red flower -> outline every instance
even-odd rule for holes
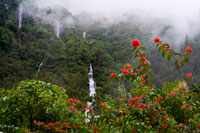
[[[192,76],[192,73],[188,73],[187,76],[189,78],[193,77]]]
[[[200,131],[200,124],[198,124],[198,128]]]
[[[136,97],[134,98],[130,98],[130,102],[133,104],[136,104],[138,102],[139,98],[140,97]]]
[[[69,128],[69,125],[66,123],[64,124],[66,128]]]
[[[138,72],[139,70],[140,69],[135,69],[135,72]]]
[[[73,112],[74,110],[74,106],[70,106],[70,108]]]
[[[184,91],[184,89],[185,88],[181,87],[178,89]]]
[[[164,124],[163,123],[162,128],[166,128],[168,126]]]
[[[140,85],[142,85],[146,84],[146,81],[142,80],[144,81],[140,82]]]
[[[60,125],[60,122],[58,121],[57,120],[56,125]]]
[[[145,55],[144,57],[139,57],[139,60],[142,60],[144,62],[146,59]]]
[[[123,74],[123,75],[127,76],[132,75],[132,72],[128,69],[121,69],[121,71]]]
[[[141,77],[141,79],[144,79],[145,78],[145,74],[144,73]]]
[[[173,97],[176,97],[178,95],[174,92],[172,93]]]
[[[48,123],[48,126],[53,126],[53,124],[52,123]]]
[[[156,43],[160,42],[160,39],[158,38],[154,38],[154,42]]]
[[[171,96],[171,93],[169,93],[168,96]]]
[[[120,102],[124,101],[123,97],[122,99],[121,97]]]
[[[129,68],[133,67],[128,63],[125,65]]]
[[[25,133],[28,133],[30,131],[26,130]]]
[[[154,115],[157,115],[159,113],[156,111],[155,110]]]
[[[187,107],[191,110],[192,110],[192,106]]]
[[[116,75],[115,73],[111,73],[110,76],[111,77],[113,78],[117,76]]]
[[[184,105],[182,105],[181,108],[183,110],[187,107]]]
[[[116,121],[116,124],[119,124],[119,121]]]
[[[143,103],[139,103],[138,107],[139,106],[141,108],[143,108],[144,104]]]
[[[44,122],[39,122],[39,125],[42,126],[44,125]]]
[[[72,103],[74,101],[71,97],[68,101]]]
[[[36,126],[37,122],[35,119],[33,122]]]
[[[64,131],[61,129],[59,129],[58,132],[61,133]]]
[[[104,106],[104,104],[105,103],[101,102],[101,106]]]
[[[132,40],[132,44],[130,44],[136,48],[139,48],[137,47],[141,44],[139,40]]]
[[[185,50],[187,52],[192,52],[192,46],[188,46]]]

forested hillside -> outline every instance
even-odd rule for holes
[[[153,80],[157,87],[162,87],[163,83],[177,79],[176,73],[168,75],[173,72],[173,60],[170,62],[162,59],[161,53],[157,52],[154,42],[149,40],[153,37],[151,31],[145,31],[141,24],[136,25],[129,22],[123,22],[107,27],[102,27],[100,22],[89,27],[85,28],[78,25],[64,29],[59,38],[56,35],[52,26],[50,25],[39,23],[30,17],[23,17],[23,24],[21,28],[18,27],[18,21],[17,16],[19,1],[15,0],[16,1],[1,1],[0,20],[0,63],[0,71],[1,75],[0,80],[0,87],[9,89],[16,85],[21,81],[27,79],[38,79],[43,81],[50,82],[68,89],[70,89],[71,96],[83,95],[88,93],[88,75],[90,62],[94,69],[94,75],[95,81],[98,87],[102,88],[103,93],[109,94],[113,94],[120,85],[116,83],[109,78],[109,74],[112,72],[116,72],[124,64],[128,62],[134,65],[131,61],[133,53],[132,52],[130,42],[133,39],[139,39],[146,46],[147,56],[151,64],[151,68],[155,75]],[[185,70],[181,72],[183,75],[188,72],[193,72],[195,81],[198,81],[200,70],[200,44],[199,35],[194,38],[190,38],[186,37],[180,48],[175,47],[177,51],[184,52],[185,47],[188,45],[192,45],[194,51],[191,57],[191,65],[186,67],[186,72]],[[87,39],[83,40],[83,32],[87,32]],[[41,71],[37,74],[38,68],[42,62]],[[131,86],[125,84],[130,90]],[[162,37],[163,32],[159,35]],[[80,91],[80,95],[76,93]]]

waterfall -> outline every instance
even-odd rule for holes
[[[86,39],[86,34],[88,33],[84,32],[83,35],[84,42]]]
[[[90,90],[89,96],[93,98],[96,93],[96,83],[94,82],[93,75],[93,71],[91,63],[90,65],[90,70],[88,74],[89,78],[89,92]],[[92,102],[87,102],[87,106],[90,108],[94,108],[92,106],[92,104],[94,101],[94,99],[92,99]],[[87,113],[89,112],[88,108],[85,112],[85,116],[87,117]],[[85,119],[86,123],[91,120],[89,120],[89,119]]]
[[[124,80],[121,84],[121,85],[125,92],[126,94],[126,90]],[[129,98],[132,98],[131,94],[132,93],[128,92]]]
[[[128,92],[129,97],[132,98],[132,96],[130,92]]]
[[[43,64],[43,62],[41,62],[39,66],[35,77],[37,78],[41,68]]]
[[[56,35],[59,39],[60,37],[60,24],[56,19],[55,23],[56,21]]]
[[[93,71],[91,63],[90,65],[90,72],[88,73],[89,77],[89,91],[90,91],[89,95],[90,97],[94,97],[94,96],[96,93],[96,83],[94,82],[93,75]]]
[[[18,25],[20,29],[22,26],[22,12],[23,14],[22,4],[20,4],[18,10]]]

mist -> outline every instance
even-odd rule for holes
[[[163,37],[164,41],[170,39],[175,40],[175,43],[180,43],[184,38],[187,35],[192,38],[200,31],[200,25],[199,27],[200,19],[200,0],[29,0],[23,2],[25,15],[30,16],[43,23],[50,24],[55,27],[55,20],[60,22],[62,26],[62,29],[72,27],[78,24],[84,27],[89,26],[99,21],[101,22],[103,26],[108,27],[114,24],[117,24],[121,22],[128,22],[137,23],[145,27],[149,27],[152,32],[153,37],[159,37],[162,30],[168,27],[168,29]]]

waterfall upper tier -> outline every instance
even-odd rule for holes
[[[22,17],[23,9],[22,4],[20,4],[18,10],[18,27],[21,28],[22,26]]]

